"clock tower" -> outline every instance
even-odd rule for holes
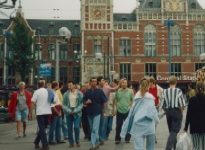
[[[112,26],[113,18],[113,0],[81,0],[81,29],[84,30],[111,30]]]

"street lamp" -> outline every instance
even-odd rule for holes
[[[171,52],[170,39],[170,27],[173,26],[174,26],[174,22],[169,19],[171,18],[168,18],[168,20],[164,22],[164,26],[167,26],[168,28],[168,45],[169,59],[169,76],[171,76],[171,71],[172,73],[171,66]]]
[[[40,27],[37,28],[38,42],[38,66],[39,68],[38,69],[37,82],[38,83],[40,76],[40,51],[41,45],[40,41],[41,29]]]

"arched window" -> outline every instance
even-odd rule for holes
[[[156,27],[154,25],[150,24],[149,24],[145,26],[144,32],[145,36],[143,37],[145,37],[144,41],[145,45],[145,56],[156,56]]]
[[[171,49],[171,55],[174,56],[181,56],[181,29],[179,25],[175,25],[174,27],[171,27],[171,37],[170,41]]]
[[[202,53],[205,53],[205,30],[204,26],[200,25],[196,25],[194,29],[194,52],[196,56],[198,56]]]

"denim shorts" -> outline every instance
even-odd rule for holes
[[[15,115],[15,120],[18,121],[27,122],[28,120],[28,107],[23,110],[21,112],[20,110],[16,110]]]

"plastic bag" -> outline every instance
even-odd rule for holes
[[[186,132],[181,135],[180,136],[179,141],[178,141],[176,146],[176,150],[191,150],[191,141],[189,137]]]

